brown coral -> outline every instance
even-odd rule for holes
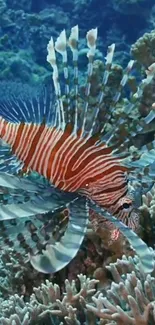
[[[147,67],[153,63],[155,62],[155,30],[154,30],[149,33],[146,33],[135,42],[131,47],[131,53],[133,56],[138,62],[146,67]]]

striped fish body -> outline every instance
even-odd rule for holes
[[[128,169],[125,167],[120,165],[119,159],[114,157],[112,154],[112,150],[104,145],[96,145],[97,138],[82,138],[77,135],[73,135],[71,127],[67,126],[64,132],[53,127],[49,127],[44,124],[38,125],[29,123],[22,123],[18,124],[7,122],[3,119],[1,119],[0,126],[0,135],[3,140],[11,146],[12,153],[16,155],[23,165],[22,170],[26,172],[29,170],[35,171],[42,175],[58,188],[64,191],[71,192],[78,192],[89,197],[95,201],[100,205],[108,209],[127,193],[127,179],[125,173]]]
[[[89,198],[114,215],[135,231],[139,225],[139,213],[130,213],[132,210],[132,199],[127,196],[128,189],[127,182],[127,178],[125,173],[129,170],[120,164],[119,159],[112,156],[112,150],[104,145],[96,145],[98,138],[82,138],[77,135],[73,135],[71,126],[66,127],[64,132],[53,127],[49,127],[44,124],[39,125],[28,123],[14,124],[1,120],[2,127],[1,135],[2,139],[8,143],[11,147],[13,152],[23,164],[23,171],[31,170],[37,172],[46,178],[59,189],[68,192],[77,192]],[[108,221],[107,224],[111,233],[111,241],[116,240],[119,235],[119,231]],[[99,221],[102,216],[98,216]]]

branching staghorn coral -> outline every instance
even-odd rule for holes
[[[65,324],[78,324],[78,320],[77,318],[83,311],[83,305],[85,301],[89,301],[91,297],[95,292],[95,285],[99,282],[94,279],[87,278],[83,275],[78,276],[80,283],[80,288],[78,291],[75,281],[71,281],[71,284],[67,279],[65,282],[65,291],[62,298],[59,286],[55,284],[53,285],[50,281],[46,280],[46,284],[42,284],[39,288],[34,288],[34,294],[32,294],[28,303],[24,303],[23,297],[19,297],[17,294],[13,296],[7,301],[2,302],[0,308],[0,314],[3,315],[0,319],[0,324],[8,325],[12,325],[13,320],[14,324],[32,324],[33,321],[39,321],[41,325],[43,321],[50,318],[55,320],[48,323],[50,324],[61,324],[57,320],[59,317],[59,320],[65,320]],[[19,318],[21,322],[15,322]],[[26,323],[28,319],[28,323]]]
[[[65,292],[62,294],[59,286],[47,280],[46,283],[37,288],[34,288],[34,294],[31,295],[29,302],[25,302],[23,298],[16,295],[12,296],[9,300],[0,302],[0,312],[1,316],[0,321],[0,325],[22,325],[35,324],[44,325],[42,324],[55,325],[82,325],[86,324],[91,325],[103,324],[110,325],[122,325],[126,324],[130,325],[154,325],[155,319],[155,278],[149,274],[147,276],[143,271],[142,266],[140,265],[138,257],[128,257],[124,256],[121,260],[118,259],[116,263],[111,263],[107,268],[110,272],[113,278],[113,282],[109,285],[105,281],[105,287],[100,291],[95,288],[98,284],[97,280],[88,278],[82,274],[78,276],[79,282],[65,280]]]
[[[155,218],[155,184],[151,189],[151,190],[146,193],[147,194],[142,195],[142,204],[140,208],[141,211],[146,213],[150,215],[151,218]]]
[[[143,228],[143,237],[144,239],[149,245],[154,246],[155,225],[155,185],[153,185],[153,187],[146,193],[142,195],[142,203],[139,209],[140,209],[141,213],[141,224]]]
[[[107,292],[106,298],[102,293],[98,293],[98,295],[91,298],[93,299],[94,305],[88,303],[86,306],[88,310],[93,312],[101,319],[106,320],[101,324],[112,324],[121,325],[125,324],[132,325],[143,325],[154,324],[155,318],[155,278],[150,275],[145,276],[137,258],[126,258],[124,255],[122,260],[119,260],[115,263],[111,263],[107,268],[112,274],[114,281],[111,285],[111,288]],[[115,321],[114,322],[108,322],[110,321]]]

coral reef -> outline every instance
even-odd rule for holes
[[[82,304],[89,301],[95,292],[95,286],[98,282],[97,280],[88,278],[82,274],[78,276],[79,280],[79,289],[77,289],[77,285],[74,280],[70,282],[67,279],[65,282],[65,290],[62,294],[59,286],[50,282],[51,281],[46,280],[46,283],[37,288],[34,288],[34,294],[31,295],[29,302],[25,303],[22,297],[20,297],[17,295],[10,297],[9,301],[1,302],[0,310],[0,314],[3,315],[0,319],[0,324],[9,324],[19,318],[21,324],[25,324],[25,317],[30,325],[34,321],[39,321],[40,324],[45,321],[52,325],[52,318],[55,324],[59,324],[57,320],[65,320],[67,324],[79,324],[78,319],[83,312]]]
[[[141,224],[143,228],[143,235],[144,239],[148,242],[149,245],[154,246],[155,225],[155,186],[151,186],[153,187],[149,191],[142,195],[142,203],[139,209],[141,210]]]
[[[155,46],[155,30],[153,30],[149,33],[144,33],[144,35],[137,40],[131,47],[131,53],[133,56],[138,62],[146,67],[150,66],[151,64],[155,62],[155,54],[154,50]]]
[[[6,3],[7,7],[15,10],[19,10],[21,9],[25,11],[29,11],[28,12],[31,10],[32,6],[33,0],[28,0],[30,1],[24,0],[19,1],[15,0],[6,0]]]
[[[154,45],[155,47],[155,32],[154,29],[151,33],[146,33],[135,42],[131,47],[131,54],[134,58],[137,61],[140,72],[142,75],[144,72],[144,68],[146,68],[151,67],[148,69],[153,69],[155,60]],[[150,110],[151,107],[155,100],[154,89],[155,89],[155,85],[154,78],[149,82],[151,83],[144,85],[143,92],[141,99],[138,106],[139,111],[141,115],[142,116],[146,116]],[[147,69],[146,73],[148,73]]]
[[[104,37],[104,42],[100,37],[100,44],[102,49],[107,47],[110,43],[116,42],[118,48],[117,63],[123,63],[127,61],[128,55],[128,50],[130,43],[136,39],[139,35],[139,30],[135,20],[134,25],[135,34],[131,34],[130,28],[126,29],[126,22],[122,20],[125,13],[133,15],[137,13],[140,7],[145,14],[142,20],[145,28],[149,30],[148,21],[153,13],[153,4],[152,0],[145,1],[143,0],[111,0],[108,4],[99,1],[98,6],[98,10],[96,10],[96,1],[92,0],[88,1],[83,0],[79,1],[75,0],[73,1],[67,0],[57,1],[56,4],[48,0],[43,0],[38,2],[35,0],[23,0],[19,2],[15,0],[0,0],[0,7],[1,20],[0,29],[0,44],[2,68],[1,79],[8,80],[10,76],[10,65],[8,64],[9,73],[5,71],[5,60],[10,51],[13,59],[18,52],[20,60],[21,50],[25,51],[25,55],[29,52],[29,56],[21,68],[25,70],[25,74],[30,76],[26,78],[30,82],[32,74],[31,70],[33,61],[35,71],[39,78],[40,65],[48,69],[45,61],[46,53],[46,45],[51,35],[57,36],[59,31],[65,27],[69,28],[76,23],[80,23],[81,33],[85,33],[87,28],[95,25],[98,20],[98,26],[101,30],[101,36]],[[21,81],[25,81],[25,76],[21,75],[16,75]],[[19,70],[21,63],[19,63],[18,70]],[[79,19],[82,15],[83,19]],[[14,78],[17,77],[14,73]],[[130,25],[130,18],[128,22]],[[113,23],[109,23],[111,20]]]
[[[18,255],[10,249],[6,250],[3,250],[0,255],[0,262],[1,260],[0,267],[0,297],[6,299],[11,295],[17,293],[24,296],[24,299],[29,296],[32,292],[32,287],[37,286],[41,283],[46,279],[45,275],[36,271],[31,267],[30,263],[25,263],[24,259],[23,259],[22,255],[18,254]],[[50,279],[53,279],[53,275],[47,277]]]
[[[40,74],[46,74],[47,70],[45,62],[46,54],[46,45],[51,35],[56,33],[55,31],[63,28],[70,23],[69,22],[67,17],[60,8],[54,6],[50,9],[44,9],[39,14],[35,13],[29,13],[21,9],[17,9],[16,7],[12,6],[8,8],[4,3],[0,6],[1,14],[0,46],[1,52],[0,61],[1,59],[1,80],[19,79],[20,81],[27,82],[36,81],[40,78]]]
[[[97,297],[92,297],[95,306],[88,304],[86,306],[88,310],[94,313],[101,319],[106,320],[101,324],[111,324],[107,320],[112,321],[112,325],[113,324],[121,325],[126,323],[136,325],[142,325],[154,324],[155,318],[154,309],[155,311],[155,297],[154,293],[155,285],[155,278],[150,275],[144,275],[142,267],[138,263],[137,258],[126,258],[124,255],[122,260],[119,260],[115,263],[111,263],[107,268],[112,274],[114,281],[111,285],[110,289],[107,290],[107,295],[99,293]]]
[[[9,300],[1,301],[0,308],[0,324],[6,325],[19,324],[23,325],[36,323],[41,325],[45,323],[50,325],[55,324],[68,324],[72,325],[97,324],[105,324],[122,325],[126,323],[133,325],[153,325],[155,320],[155,279],[152,275],[145,275],[137,257],[124,257],[120,260],[118,259],[116,263],[110,263],[107,267],[108,272],[110,272],[113,280],[109,282],[103,281],[102,286],[99,280],[92,279],[88,278],[82,274],[78,275],[78,279],[70,281],[65,280],[65,287],[63,292],[57,284],[54,284],[48,280],[38,288],[34,288],[34,292],[30,297],[29,301],[25,302],[22,296],[16,295],[10,297]],[[100,276],[105,277],[100,269]]]

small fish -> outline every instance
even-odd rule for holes
[[[145,182],[144,172],[149,175],[149,166],[154,162],[154,142],[151,149],[145,146],[139,150],[137,159],[127,151],[128,146],[135,135],[134,129],[121,140],[121,144],[116,139],[120,138],[125,127],[126,119],[135,106],[135,102],[140,97],[144,85],[149,82],[152,75],[143,80],[136,93],[131,95],[130,103],[124,107],[124,115],[118,119],[112,131],[105,133],[103,129],[96,133],[96,125],[100,109],[104,96],[104,91],[108,81],[111,69],[115,45],[109,46],[107,55],[105,59],[105,70],[96,106],[92,115],[92,120],[88,124],[89,108],[89,101],[94,58],[96,50],[97,29],[89,30],[86,36],[88,49],[88,66],[85,96],[83,106],[79,108],[80,87],[78,77],[78,43],[79,33],[78,26],[74,26],[71,31],[69,39],[67,39],[65,30],[61,32],[54,45],[53,37],[49,43],[47,60],[53,68],[53,79],[55,98],[52,98],[52,89],[47,88],[40,94],[28,99],[17,98],[13,96],[0,102],[0,137],[6,143],[0,149],[0,187],[9,193],[12,201],[0,205],[0,217],[3,225],[1,235],[6,245],[12,245],[17,251],[22,248],[28,254],[31,264],[39,271],[46,273],[56,272],[68,264],[78,251],[86,232],[90,209],[110,221],[124,234],[140,257],[145,272],[151,272],[154,267],[153,255],[145,243],[133,232],[138,222],[138,215],[134,208],[134,202],[129,192],[128,181],[132,175],[133,179],[141,178],[141,183]],[[51,234],[46,232],[45,223],[48,223],[54,211],[68,208],[69,214],[69,221],[66,231],[59,241],[55,241]],[[107,122],[122,94],[122,90],[126,84],[134,63],[132,59],[128,64],[120,83],[119,88],[107,113]],[[141,132],[146,125],[150,123],[155,116],[153,107],[148,116],[139,122],[135,127],[137,133]],[[68,65],[68,48],[71,52],[73,63],[73,76],[70,76]],[[63,77],[61,81],[57,60],[57,53],[59,54],[63,65]],[[40,177],[35,179],[34,173]],[[24,232],[21,231],[24,224]],[[43,214],[43,218],[38,217]]]

